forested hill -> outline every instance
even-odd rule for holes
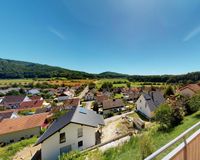
[[[61,67],[57,67],[46,65],[39,64],[28,62],[19,61],[3,59],[0,58],[0,79],[4,79],[25,78],[47,78],[60,77],[64,77],[70,79],[76,79],[97,78],[126,78],[130,80],[130,81],[145,82],[158,82],[179,83],[189,83],[196,82],[200,80],[200,72],[186,73],[188,74],[178,75],[152,75],[146,76],[134,75],[130,75],[112,72],[105,72],[98,74],[92,74],[84,72],[71,70],[62,68]]]
[[[0,59],[0,77],[1,79],[18,78],[42,78],[61,77],[65,77],[71,79],[93,78],[94,78],[94,75],[92,74],[87,73],[83,72],[70,70],[59,67],[55,67],[51,66],[38,64],[34,63],[19,61],[3,59]]]

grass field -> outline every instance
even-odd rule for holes
[[[0,159],[3,160],[12,160],[12,157],[16,155],[15,154],[24,148],[30,145],[35,143],[37,141],[37,137],[32,137],[34,138],[24,140],[19,142],[14,143],[7,146],[3,147],[0,148]]]
[[[51,84],[58,85],[75,86],[85,84],[87,84],[91,82],[94,82],[95,80],[86,79],[82,80],[69,80],[62,78],[57,79],[55,78],[50,79],[46,78],[47,79],[0,79],[0,87],[11,86],[15,84],[20,85],[26,85],[30,83],[36,84],[37,83],[46,83],[44,82]]]

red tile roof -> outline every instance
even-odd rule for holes
[[[5,119],[0,122],[0,135],[6,134],[10,133],[24,130],[33,128],[42,126],[44,124],[45,120],[47,117],[49,113],[44,113],[40,114],[37,114],[29,116],[19,117],[21,118],[9,119]]]
[[[181,91],[187,88],[191,89],[193,92],[197,92],[200,91],[200,85],[196,84],[190,84],[186,86],[179,89],[179,91]]]
[[[31,100],[33,101],[29,101],[23,102],[21,103],[19,109],[33,108],[37,108],[42,107],[44,100]]]

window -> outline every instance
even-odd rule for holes
[[[20,140],[24,140],[26,138],[22,137],[21,138]]]
[[[78,128],[78,138],[83,137],[83,128]]]
[[[83,146],[83,141],[79,141],[78,144],[78,146],[79,148]]]
[[[71,145],[70,145],[60,148],[60,155],[64,154],[62,153],[67,153],[71,151],[72,149]]]
[[[61,133],[60,136],[60,143],[62,143],[66,142],[66,140],[65,133]]]
[[[14,142],[13,138],[11,141],[10,139],[10,143],[13,143]]]

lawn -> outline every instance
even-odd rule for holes
[[[35,143],[37,141],[37,137],[32,137],[34,138],[24,140],[19,142],[14,143],[7,146],[3,147],[0,148],[0,159],[3,160],[12,160],[12,157],[16,155],[15,154],[24,148],[30,145]]]
[[[130,141],[119,147],[107,150],[106,152],[102,153],[99,151],[92,152],[88,153],[88,158],[92,160],[96,160],[96,156],[94,155],[98,155],[98,160],[126,160],[128,159],[141,160],[141,151],[139,145],[141,140],[138,136],[136,137],[132,137]],[[200,118],[200,112],[198,112],[194,114],[189,116],[186,116],[182,124],[181,124],[170,131],[167,133],[166,131],[165,133],[158,131],[156,126],[148,131],[143,131],[147,133],[148,133],[152,140],[154,145],[153,147],[155,151],[169,142],[175,138],[187,129],[198,122],[199,122]],[[159,157],[156,159],[160,159],[168,153],[171,151],[169,150],[165,152]],[[79,158],[72,158],[78,160],[83,160],[84,156],[77,157]],[[180,142],[179,143],[174,145],[171,149],[171,150],[177,146]]]

